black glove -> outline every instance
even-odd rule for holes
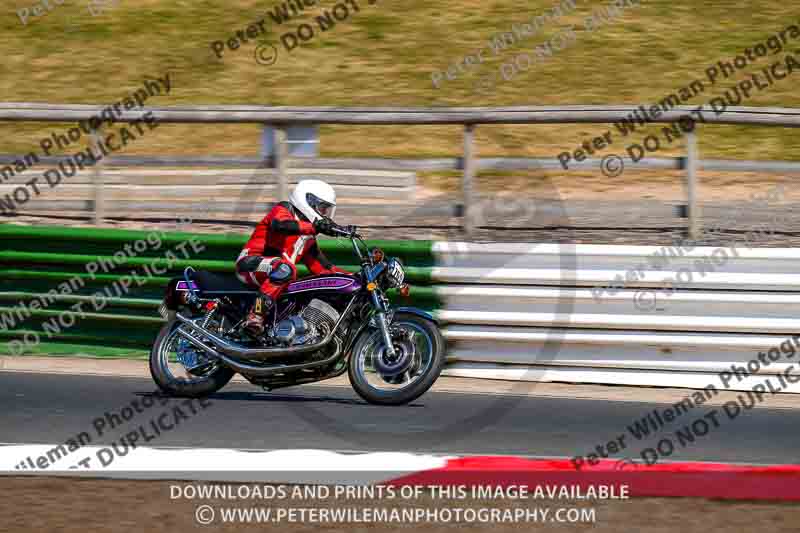
[[[314,228],[315,232],[330,236],[335,236],[338,234],[333,231],[335,224],[330,218],[322,217],[317,219],[314,223]]]
[[[356,233],[357,229],[358,228],[354,225],[347,225],[340,228],[344,231],[349,235],[352,235]]]

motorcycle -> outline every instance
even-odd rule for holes
[[[187,267],[182,278],[174,278],[168,283],[159,312],[166,321],[154,342],[149,359],[150,372],[157,386],[166,394],[187,397],[203,397],[220,390],[238,373],[255,385],[271,390],[334,378],[347,372],[352,388],[368,403],[384,405],[401,405],[411,402],[426,392],[439,377],[444,362],[445,344],[435,319],[426,311],[412,307],[393,307],[386,295],[386,290],[395,289],[407,297],[409,289],[401,260],[386,257],[380,248],[370,249],[353,227],[333,226],[335,237],[349,239],[360,264],[360,271],[352,275],[336,274],[311,276],[290,283],[266,315],[264,333],[256,335],[243,329],[245,318],[259,291],[242,283],[234,276],[224,276]]]

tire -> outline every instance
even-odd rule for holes
[[[436,324],[429,320],[414,314],[399,312],[394,317],[393,324],[404,323],[411,323],[425,332],[431,341],[432,349],[431,361],[429,366],[422,377],[415,383],[402,389],[391,391],[384,391],[378,390],[368,384],[363,375],[358,369],[358,364],[352,359],[372,341],[376,330],[367,330],[361,333],[353,347],[348,367],[348,377],[353,388],[359,396],[371,404],[382,405],[403,405],[411,402],[426,392],[437,380],[442,370],[445,359],[445,342]]]
[[[169,396],[196,398],[208,396],[223,388],[235,375],[235,371],[225,366],[221,365],[209,374],[205,376],[199,377],[192,381],[178,380],[165,369],[161,363],[160,354],[162,347],[168,340],[179,324],[176,320],[163,325],[153,344],[149,359],[149,367],[152,378],[161,391]]]

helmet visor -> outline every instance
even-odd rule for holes
[[[311,207],[315,211],[321,216],[329,218],[333,218],[336,206],[319,198],[311,193],[308,193],[306,198],[308,203]]]

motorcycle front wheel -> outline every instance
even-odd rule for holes
[[[439,377],[445,360],[445,345],[444,340],[436,324],[427,319],[414,314],[398,312],[395,316],[390,328],[396,353],[394,358],[388,357],[384,340],[379,330],[371,329],[363,332],[354,344],[349,363],[348,374],[351,385],[358,394],[369,403],[383,405],[402,405],[411,402],[426,392]]]

